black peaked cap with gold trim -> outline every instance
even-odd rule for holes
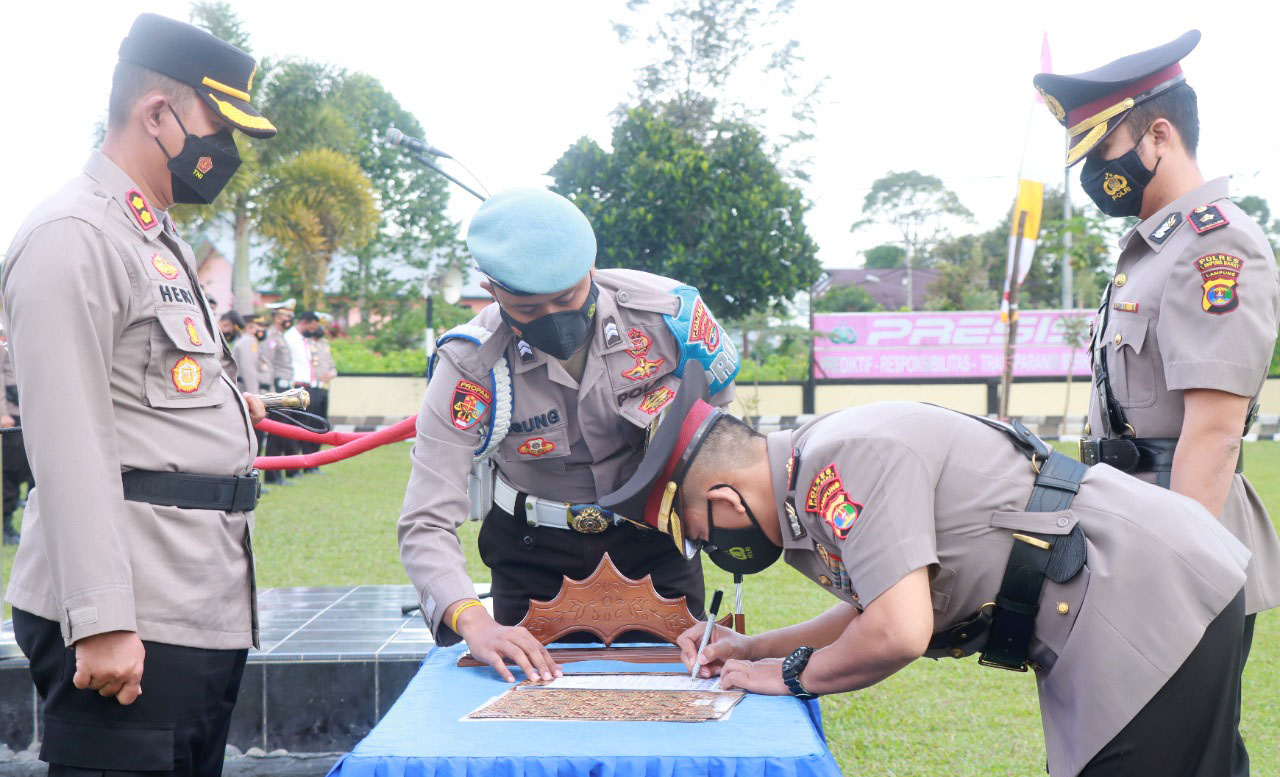
[[[137,18],[119,50],[120,60],[143,67],[192,86],[204,102],[224,121],[248,135],[259,138],[270,138],[277,133],[276,127],[250,104],[250,94],[257,64],[251,55],[205,31],[188,24],[154,14],[144,13]]]
[[[724,412],[708,403],[709,391],[705,373],[698,364],[690,363],[687,367],[676,395],[663,411],[650,438],[636,473],[613,492],[599,498],[600,506],[670,536],[678,550],[685,552],[683,522],[679,515],[683,480],[708,433],[724,416]]]
[[[1074,165],[1117,127],[1132,108],[1184,83],[1185,79],[1179,62],[1195,48],[1201,37],[1199,30],[1191,30],[1170,43],[1145,51],[1123,57],[1091,71],[1070,75],[1039,73],[1032,79],[1054,118],[1067,128],[1070,136],[1066,161],[1068,167]]]

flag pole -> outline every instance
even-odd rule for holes
[[[1064,167],[1063,210],[1064,227],[1063,236],[1062,276],[1063,280],[1062,295],[1062,306],[1064,310],[1070,310],[1075,308],[1073,286],[1073,266],[1071,260],[1071,250],[1073,239],[1070,224],[1073,217],[1073,210],[1071,198],[1071,176],[1069,167]],[[1070,143],[1070,134],[1065,134],[1065,144],[1069,151]]]
[[[1017,297],[1019,285],[1019,271],[1023,242],[1023,235],[1028,215],[1027,210],[1019,209],[1013,258],[1010,264],[1007,282],[1008,294],[1008,320],[1004,348],[1004,362],[998,415],[1002,419],[1009,419],[1009,407],[1018,315]]]

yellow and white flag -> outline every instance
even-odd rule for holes
[[[1001,302],[1001,321],[1008,322],[1010,279],[1015,278],[1019,287],[1025,279],[1031,267],[1039,234],[1043,202],[1044,183],[1023,178],[1020,182],[1012,217],[1011,233],[1009,238],[1004,291]],[[1013,265],[1017,262],[1016,273]]]

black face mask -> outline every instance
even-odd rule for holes
[[[599,288],[593,282],[585,303],[577,310],[555,312],[542,316],[527,323],[521,323],[511,318],[505,310],[500,308],[502,318],[510,326],[520,329],[520,337],[532,347],[560,360],[567,359],[579,350],[589,337],[595,312]]]
[[[319,338],[324,337],[325,332],[321,329],[313,329],[315,330],[307,331],[302,333],[304,337],[313,338]]]
[[[1141,211],[1144,190],[1154,176],[1159,164],[1159,159],[1154,169],[1148,170],[1141,160],[1136,150],[1145,134],[1145,129],[1135,146],[1125,154],[1115,159],[1105,160],[1092,157],[1086,158],[1080,178],[1082,188],[1104,214],[1114,217],[1138,216]]]
[[[170,107],[171,112],[186,135],[183,147],[177,156],[170,156],[157,137],[156,142],[169,160],[167,165],[171,172],[173,199],[174,203],[210,204],[225,187],[240,165],[241,160],[230,129],[225,129],[203,137],[189,134],[174,110]]]
[[[258,341],[264,340],[266,336],[266,331],[260,328],[254,335]]]
[[[738,490],[727,484],[716,484],[713,488],[728,488],[738,495],[752,526],[739,529],[724,529],[715,527],[712,517],[712,500],[707,500],[708,539],[703,549],[714,564],[727,572],[738,574],[755,574],[772,565],[782,554],[782,548],[771,541]]]

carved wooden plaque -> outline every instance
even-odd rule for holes
[[[595,570],[585,580],[572,580],[565,576],[560,593],[551,601],[531,601],[529,611],[518,625],[523,626],[542,644],[547,645],[571,633],[584,632],[598,636],[605,648],[560,648],[550,651],[558,662],[587,660],[604,658],[642,663],[679,663],[679,651],[674,646],[679,635],[698,622],[688,608],[685,597],[670,599],[658,594],[649,575],[640,580],[630,579],[620,572],[606,553]],[[613,647],[613,642],[625,632],[644,631],[672,646]],[[745,633],[741,616],[729,615],[717,622]],[[458,666],[482,666],[468,652],[459,659]]]
[[[616,638],[627,631],[643,631],[674,645],[679,635],[697,622],[687,607],[685,596],[670,600],[657,593],[649,575],[638,581],[626,577],[619,571],[606,553],[593,573],[581,582],[565,578],[559,594],[549,602],[531,600],[529,611],[518,625],[523,626],[545,646],[574,631],[595,634],[606,647],[611,647]]]

